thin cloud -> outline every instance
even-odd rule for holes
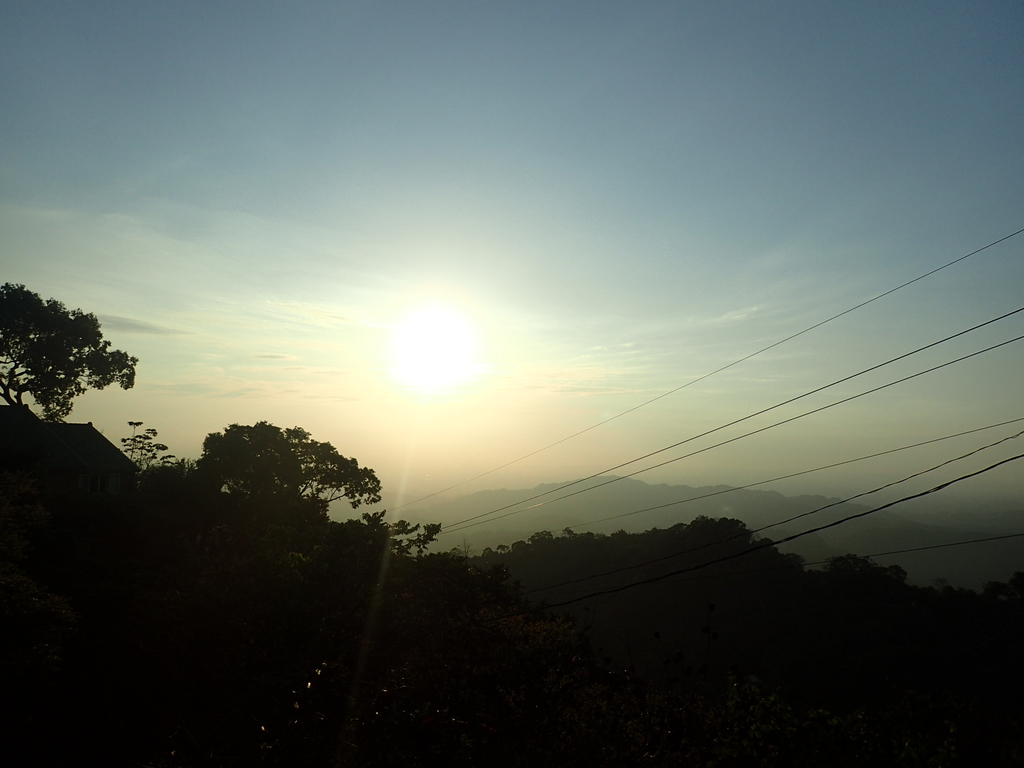
[[[103,326],[107,328],[129,333],[156,335],[184,335],[189,332],[170,328],[141,320],[118,316],[104,315],[99,317]]]

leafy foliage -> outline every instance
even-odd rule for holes
[[[290,499],[312,501],[324,512],[331,501],[346,498],[354,509],[364,503],[377,503],[380,499],[380,483],[372,469],[359,467],[357,461],[340,455],[331,443],[314,441],[306,430],[296,427],[283,429],[264,421],[251,426],[232,424],[222,432],[208,434],[203,445],[203,453],[197,463],[197,471],[211,484],[237,496],[250,499],[273,496]]]
[[[49,592],[24,570],[24,563],[29,553],[29,536],[46,522],[47,515],[38,502],[35,487],[27,475],[4,472],[0,474],[0,627],[0,681],[10,697],[18,693],[29,694],[47,674],[53,672],[59,665],[61,642],[74,625],[75,616],[66,600]]]
[[[153,466],[138,495],[37,496],[16,481],[0,499],[0,640],[28,673],[0,664],[14,711],[4,764],[24,765],[195,766],[587,766],[935,766],[1019,764],[1022,753],[1019,640],[1024,624],[1022,575],[977,593],[910,587],[900,570],[845,556],[814,572],[751,537],[739,521],[701,519],[689,525],[637,535],[539,534],[483,557],[427,552],[438,528],[390,521],[379,511],[341,522],[295,510],[319,509],[323,499],[302,482],[302,463],[291,444],[309,439],[262,423],[243,430],[233,461],[205,465],[234,471],[213,477],[215,488],[187,461]],[[744,574],[735,565],[585,604],[574,617],[546,612],[526,600],[516,577],[530,586],[646,562],[644,575],[692,561],[748,550]],[[273,471],[273,483],[262,485],[254,469]]]
[[[74,398],[90,388],[101,389],[115,383],[127,390],[134,385],[137,359],[119,350],[110,350],[110,342],[103,339],[97,317],[77,309],[68,311],[62,303],[54,299],[43,301],[39,295],[18,284],[7,283],[0,287],[0,396],[10,405],[24,405],[24,395],[29,394],[42,410],[46,420],[61,421],[71,413]]]
[[[143,422],[129,421],[128,425],[132,427],[132,436],[121,438],[122,450],[143,472],[156,466],[172,464],[176,457],[170,454],[159,455],[168,450],[168,446],[157,441],[158,433],[155,428],[148,428],[141,432],[136,431],[143,425]]]
[[[1024,679],[1024,661],[1015,651],[1015,623],[1024,619],[1013,585],[991,585],[984,596],[965,590],[921,588],[906,584],[906,573],[898,566],[881,566],[853,554],[831,559],[822,570],[805,570],[796,559],[753,539],[739,520],[698,518],[691,523],[645,533],[536,535],[502,553],[487,549],[475,564],[505,566],[534,599],[557,603],[568,597],[608,591],[562,609],[588,629],[591,639],[605,663],[675,689],[720,695],[728,690],[730,669],[752,674],[801,701],[835,711],[894,701],[905,691],[981,696],[993,702],[1013,700],[1017,681]],[[615,591],[628,584],[676,572],[681,573],[640,588]],[[720,560],[690,573],[686,568]]]

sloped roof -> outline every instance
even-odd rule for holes
[[[25,406],[2,406],[0,410],[0,456],[42,458],[49,468],[54,470],[96,473],[116,473],[129,474],[137,471],[135,464],[89,423],[44,423]]]

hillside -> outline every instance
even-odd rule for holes
[[[418,522],[439,522],[447,527],[481,514],[480,523],[442,535],[440,545],[478,550],[525,539],[537,531],[559,532],[567,528],[577,532],[611,533],[620,529],[633,533],[690,522],[697,517],[740,519],[753,531],[815,510],[839,500],[815,495],[786,496],[773,491],[714,486],[648,484],[636,479],[607,477],[593,478],[555,493],[563,484],[542,484],[533,488],[484,490],[451,500],[403,510],[403,514]],[[1024,513],[1014,510],[1012,500],[993,505],[957,499],[954,506],[948,501],[885,510],[782,546],[783,551],[796,552],[812,563],[843,554],[866,555],[940,545],[1024,531]],[[878,557],[878,562],[903,566],[911,583],[926,585],[941,579],[957,586],[975,589],[1024,567],[1024,538]],[[763,535],[776,539],[872,509],[864,504],[843,503],[804,518],[766,530]],[[550,500],[601,485],[599,491]]]

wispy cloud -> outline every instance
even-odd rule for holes
[[[127,317],[108,315],[102,315],[98,317],[106,328],[128,333],[156,335],[183,335],[190,332],[170,328],[145,321]]]
[[[716,316],[706,317],[695,321],[700,324],[710,324],[731,323],[748,319],[755,315],[760,314],[764,309],[759,306],[750,306],[732,310]]]

